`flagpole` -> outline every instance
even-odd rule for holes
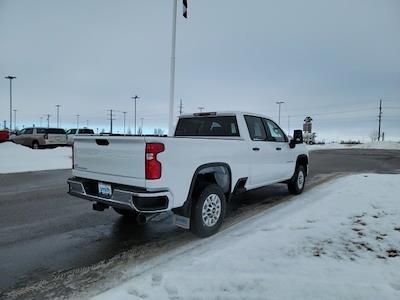
[[[175,77],[175,61],[176,29],[177,7],[177,0],[172,0],[173,2],[172,26],[172,42],[171,51],[170,74],[170,90],[169,113],[169,126],[168,135],[171,136],[173,135],[174,119],[174,99]]]

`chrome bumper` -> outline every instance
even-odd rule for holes
[[[67,182],[69,185],[69,189],[68,193],[73,196],[85,199],[91,201],[95,201],[109,206],[132,210],[139,212],[146,213],[154,213],[167,211],[171,209],[172,201],[172,194],[168,191],[146,192],[136,192],[115,188],[113,189],[112,196],[109,198],[100,196],[89,192],[85,189],[84,182],[78,180],[72,179],[68,179]],[[145,207],[145,208],[135,205],[135,201],[138,202],[138,201],[146,203],[146,201],[151,199],[162,199],[167,203],[161,207]]]

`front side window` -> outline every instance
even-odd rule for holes
[[[272,121],[267,119],[263,119],[265,126],[269,133],[269,139],[270,141],[281,142],[287,142],[287,138],[283,131],[279,128],[279,126]]]
[[[36,128],[36,133],[39,134],[44,134],[45,133],[45,129],[43,128]]]
[[[261,118],[253,116],[245,116],[246,123],[249,131],[250,137],[252,140],[257,141],[266,141],[267,137],[265,129]]]

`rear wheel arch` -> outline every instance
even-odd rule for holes
[[[207,185],[216,184],[223,190],[225,197],[228,202],[231,194],[232,182],[232,175],[230,166],[226,163],[222,162],[216,162],[214,163],[210,163],[204,164],[198,167],[193,174],[187,197],[185,202],[183,206],[178,208],[172,209],[174,213],[187,217],[191,217],[192,203],[201,192]]]

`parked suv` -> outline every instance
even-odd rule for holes
[[[76,135],[90,135],[94,134],[94,130],[93,129],[85,128],[80,128],[78,129],[71,129],[67,130],[66,135],[67,133],[67,143],[68,145],[72,145],[74,141]]]
[[[47,147],[65,146],[67,143],[67,137],[66,133],[64,129],[56,128],[39,128],[33,127],[35,128],[26,128],[20,131],[10,139],[15,143],[30,147],[36,149]]]

